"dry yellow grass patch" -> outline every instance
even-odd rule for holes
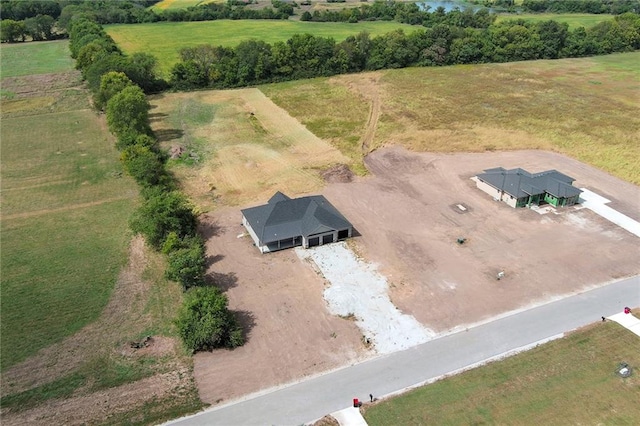
[[[264,202],[276,191],[281,191],[293,196],[318,191],[325,185],[319,173],[334,164],[351,162],[327,142],[317,137],[295,119],[256,89],[243,89],[224,91],[212,91],[184,94],[171,94],[152,99],[155,109],[162,118],[154,123],[154,129],[160,134],[172,129],[182,133],[181,138],[162,142],[166,145],[178,145],[187,146],[191,143],[199,146],[200,163],[193,165],[186,165],[176,161],[174,171],[188,194],[202,209],[209,210],[219,204],[230,205],[241,205]],[[198,122],[180,119],[182,108],[188,101],[214,108],[211,119]]]

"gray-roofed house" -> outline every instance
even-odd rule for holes
[[[245,209],[241,210],[243,223],[258,249],[263,253],[299,246],[306,248],[330,243],[352,237],[353,228],[351,224],[324,196],[309,196],[292,199],[278,191],[265,205]]]
[[[562,206],[570,206],[578,203],[581,190],[571,185],[575,179],[555,170],[550,170],[532,174],[520,168],[508,170],[498,166],[498,168],[488,169],[475,177],[477,187],[490,195],[495,199],[503,201],[512,207],[522,207],[544,203],[548,203],[557,207]]]

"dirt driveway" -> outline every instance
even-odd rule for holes
[[[488,167],[522,167],[535,172],[553,167],[576,178],[576,186],[589,188],[612,200],[611,206],[639,220],[639,207],[632,201],[640,199],[640,189],[559,154],[533,151],[451,155],[412,153],[400,148],[387,148],[370,154],[365,162],[373,175],[347,183],[330,183],[322,192],[354,225],[361,235],[350,242],[360,257],[377,264],[390,283],[390,297],[397,307],[434,331],[442,333],[513,310],[549,300],[615,279],[639,273],[640,240],[589,211],[571,208],[543,215],[527,209],[515,210],[476,189],[470,177]],[[238,312],[249,330],[248,343],[237,350],[198,354],[195,358],[195,374],[202,399],[210,403],[225,401],[355,362],[373,354],[362,345],[362,336],[352,320],[331,316],[322,297],[325,281],[291,250],[261,255],[248,237],[238,237],[244,232],[237,207],[210,212],[203,220],[211,272],[229,297],[230,307]],[[506,276],[498,282],[495,274],[504,269]],[[456,242],[459,236],[468,239],[462,246]],[[466,213],[456,207],[457,203],[466,206]]]

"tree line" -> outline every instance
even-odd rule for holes
[[[640,13],[640,0],[523,0],[521,7],[523,11],[537,13],[578,13],[601,14],[612,14],[616,15],[629,12]]]
[[[142,203],[130,219],[130,226],[134,233],[143,235],[148,245],[167,256],[166,277],[181,284],[185,293],[183,303],[175,322],[186,349],[193,351],[225,347],[232,348],[244,344],[243,330],[231,311],[227,309],[228,299],[219,289],[206,280],[206,253],[203,239],[198,233],[198,220],[194,207],[178,189],[174,179],[165,167],[167,156],[160,148],[150,126],[149,115],[150,106],[144,93],[156,89],[155,60],[151,55],[137,54],[129,57],[122,54],[100,25],[84,17],[72,20],[69,30],[71,55],[76,59],[76,65],[88,82],[96,109],[104,111],[109,130],[115,137],[123,168],[141,187]]]
[[[400,29],[374,38],[364,31],[337,44],[334,39],[298,33],[285,42],[271,44],[257,40],[243,41],[234,48],[206,45],[181,49],[180,60],[172,69],[170,85],[179,91],[200,88],[229,88],[273,82],[357,72],[418,66],[437,66],[459,64],[471,64],[589,56],[636,50],[640,48],[640,14],[625,13],[586,29],[582,27],[570,30],[567,24],[555,21],[529,22],[520,19],[503,21],[478,28],[439,24],[407,34]]]
[[[5,42],[15,42],[24,41],[28,38],[34,41],[47,40],[64,37],[68,32],[72,18],[81,16],[100,24],[111,24],[122,23],[127,24],[161,22],[200,21],[226,19],[288,19],[294,12],[292,4],[277,0],[271,0],[271,6],[260,9],[248,9],[244,1],[230,0],[226,3],[211,3],[180,9],[155,10],[148,8],[160,0],[137,0],[119,1],[97,0],[0,0],[0,7],[2,18],[0,22],[0,41]],[[35,21],[41,27],[46,23],[48,32],[35,31]]]

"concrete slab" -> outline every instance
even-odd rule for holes
[[[583,192],[580,196],[580,203],[585,207],[593,211],[604,218],[639,237],[640,237],[640,223],[633,219],[605,205],[611,201],[585,188],[581,188]]]
[[[640,336],[640,319],[636,318],[633,314],[626,314],[622,312],[609,317],[607,318],[618,323],[631,331],[636,335]]]
[[[335,412],[331,414],[339,423],[342,426],[368,426],[365,420],[361,414],[359,408],[350,407],[345,409]]]

